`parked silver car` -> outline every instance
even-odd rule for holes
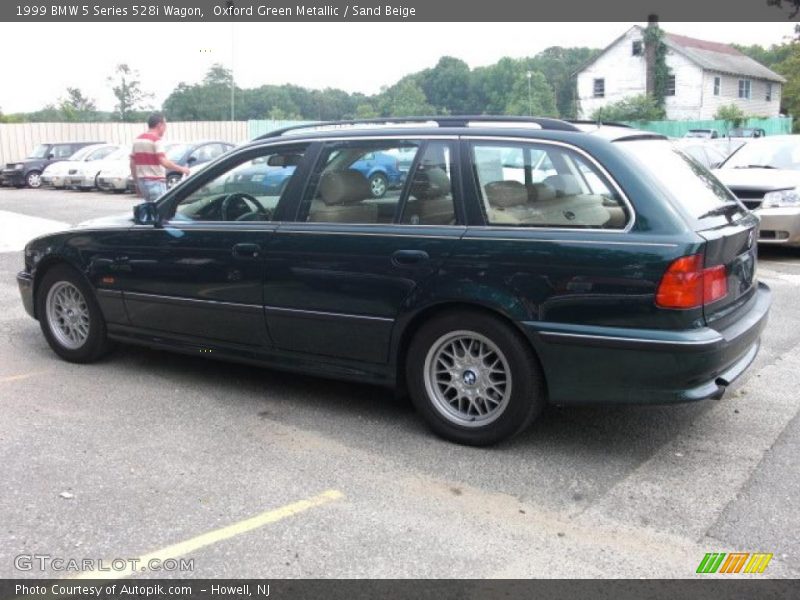
[[[784,135],[753,139],[742,146],[729,157],[720,169],[714,171],[715,175],[735,194],[737,198],[758,215],[761,220],[758,243],[800,246],[800,135]]]

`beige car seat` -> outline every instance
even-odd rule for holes
[[[378,223],[378,208],[376,204],[366,204],[362,202],[371,197],[369,182],[363,174],[355,170],[350,169],[338,171],[327,171],[322,173],[318,187],[318,197],[313,200],[310,208],[308,222],[363,223]]]
[[[454,208],[451,193],[451,181],[444,169],[436,166],[430,167],[421,167],[416,173],[411,185],[409,198],[405,211],[404,222],[415,224],[436,225],[447,225],[455,222]]]

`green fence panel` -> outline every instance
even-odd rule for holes
[[[683,137],[690,129],[714,129],[722,136],[726,135],[730,126],[726,121],[715,120],[676,121],[630,121],[625,123],[634,127],[672,137]],[[759,118],[749,118],[741,127],[750,127],[764,129],[767,135],[792,134],[792,117],[776,117],[763,119]]]
[[[299,125],[307,124],[310,121],[284,120],[248,120],[248,131],[249,139],[253,139],[257,137],[278,129]]]

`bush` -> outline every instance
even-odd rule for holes
[[[714,116],[714,119],[724,121],[728,124],[729,128],[738,128],[747,118],[744,112],[737,105],[732,103],[732,104],[719,107]]]
[[[655,98],[645,95],[636,95],[600,108],[594,111],[591,116],[591,120],[602,121],[652,121],[664,119],[666,115],[664,109],[657,104]]]

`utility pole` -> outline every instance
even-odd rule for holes
[[[532,113],[532,103],[531,84],[532,72],[527,70],[528,92],[529,115],[529,116],[533,116]]]

